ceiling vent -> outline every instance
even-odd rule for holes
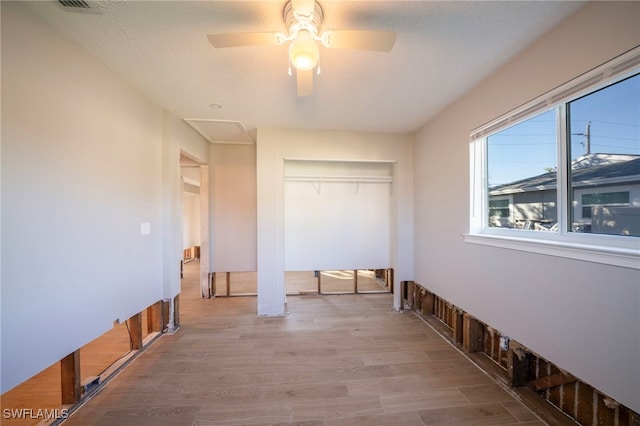
[[[74,12],[101,14],[101,11],[94,6],[92,2],[88,2],[83,0],[58,0],[58,4],[62,6],[64,10]]]

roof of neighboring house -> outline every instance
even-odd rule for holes
[[[572,162],[571,179],[574,187],[585,187],[599,185],[640,183],[640,155],[600,154],[588,154],[578,158]],[[496,195],[556,189],[557,183],[556,170],[528,178],[496,186],[490,188],[490,195]]]

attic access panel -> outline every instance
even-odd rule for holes
[[[239,121],[208,119],[185,119],[186,122],[203,137],[211,143],[234,144],[254,144],[255,140],[243,124]]]

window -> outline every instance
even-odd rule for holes
[[[555,110],[550,110],[515,125],[487,136],[487,171],[489,214],[488,227],[527,229],[536,229],[536,225],[557,223],[556,202],[555,198],[557,184],[556,135]],[[492,205],[499,202],[508,214],[500,216],[509,220],[495,220]]]
[[[636,74],[567,103],[566,107],[567,123],[567,149],[571,159],[569,195],[574,208],[570,209],[570,231],[614,235],[640,236],[640,74]]]
[[[591,219],[592,217],[592,211],[593,207],[602,206],[612,207],[613,206],[629,206],[629,192],[614,192],[612,193],[597,193],[583,194],[581,195],[582,209],[582,218]]]
[[[473,132],[471,146],[471,212],[470,233],[464,237],[469,242],[502,246],[511,245],[519,249],[640,268],[640,146],[640,47],[627,54],[537,99]]]
[[[497,198],[497,197],[489,200],[489,213],[490,219],[489,226],[503,226],[496,223],[496,221],[499,221],[505,218],[510,220],[511,216],[510,203],[511,205],[510,198]]]

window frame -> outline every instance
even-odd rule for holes
[[[472,131],[470,141],[470,214],[469,231],[463,235],[465,242],[575,259],[636,269],[640,269],[640,237],[571,232],[570,225],[569,184],[569,170],[570,160],[566,141],[567,103],[623,80],[640,72],[640,46],[600,66]],[[556,110],[557,156],[557,210],[558,232],[542,232],[509,228],[490,227],[487,173],[487,138],[493,134],[531,118],[551,108]]]

